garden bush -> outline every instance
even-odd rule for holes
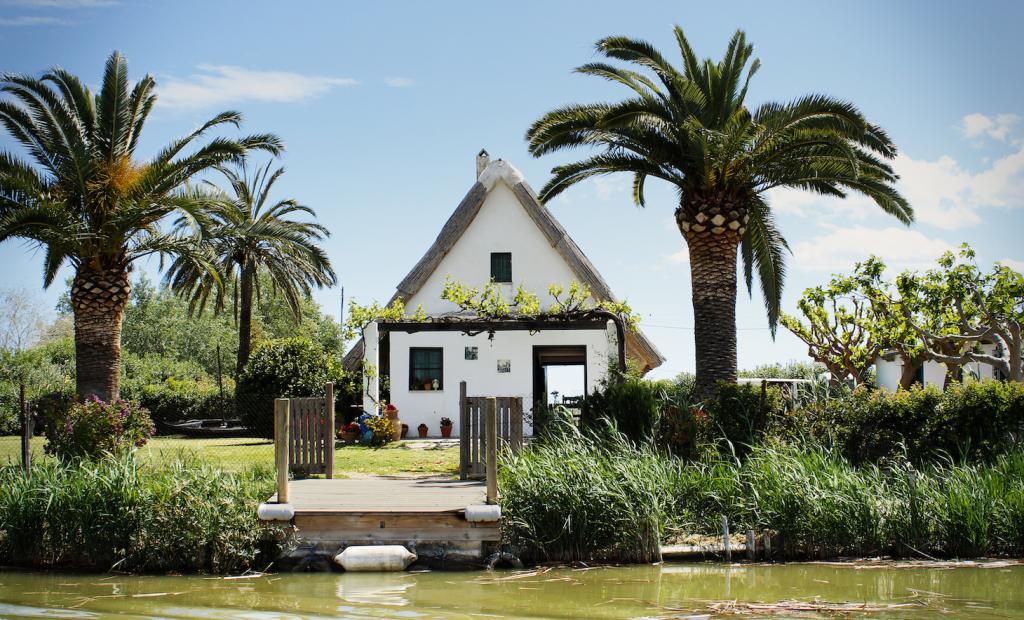
[[[895,393],[861,387],[844,397],[810,404],[781,418],[779,433],[792,437],[809,437],[820,443],[837,446],[846,457],[857,463],[885,461],[905,454],[912,462],[919,463],[946,455],[957,459],[990,460],[1020,444],[1024,433],[1024,384],[1008,382],[984,381],[951,384],[944,392],[935,387],[915,387]]]
[[[776,387],[767,387],[762,403],[761,385],[719,382],[717,396],[701,404],[708,417],[706,426],[710,435],[707,439],[718,441],[720,447],[741,457],[747,454],[751,446],[761,438],[784,409],[781,391]]]
[[[45,451],[62,459],[92,459],[107,454],[122,454],[145,444],[154,431],[154,426],[147,410],[132,401],[119,400],[107,403],[91,396],[84,402],[64,406],[57,404],[47,409]]]
[[[321,396],[327,382],[342,383],[344,378],[342,369],[336,358],[311,341],[302,339],[284,339],[260,344],[256,347],[237,384],[239,413],[244,423],[256,433],[270,437],[273,433],[273,402],[274,398]]]
[[[141,466],[130,454],[94,461],[52,462],[34,466],[30,478],[15,466],[0,468],[0,564],[9,566],[131,572],[238,572],[253,568],[265,569],[274,556],[256,514],[256,506],[272,492],[273,480],[270,470],[254,470],[241,474],[228,474],[190,459],[155,468]]]
[[[596,390],[583,401],[579,423],[585,428],[597,428],[606,420],[612,423],[616,429],[630,440],[637,443],[650,442],[654,437],[660,417],[662,400],[660,385],[631,375],[610,379],[600,390]]]

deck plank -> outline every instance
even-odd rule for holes
[[[410,479],[368,478],[364,479],[314,479],[294,480],[289,483],[290,502],[297,514],[309,512],[348,513],[417,513],[458,512],[470,505],[483,503],[487,497],[484,482],[473,480]]]

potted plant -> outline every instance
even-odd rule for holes
[[[451,436],[453,425],[453,423],[451,419],[447,417],[442,417],[440,422],[440,426],[441,432],[443,438],[448,438]]]
[[[408,436],[409,428],[408,424],[402,423],[401,426],[401,438],[404,439]]]
[[[397,407],[392,403],[387,403],[383,410],[384,415],[390,420],[397,420],[399,417],[399,411]]]
[[[423,385],[423,390],[428,391],[432,390],[433,383],[430,381],[425,381]]]
[[[421,423],[417,428],[418,432],[418,436],[421,438],[426,438],[428,431],[428,427],[425,423]]]
[[[353,443],[358,439],[360,431],[360,425],[354,422],[352,422],[342,426],[338,433],[340,439],[341,439],[348,444]]]

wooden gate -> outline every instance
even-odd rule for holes
[[[333,478],[335,438],[333,384],[328,383],[325,388],[325,397],[289,398],[289,429],[288,434],[289,470],[299,475],[324,474],[327,478]]]
[[[460,424],[459,428],[460,446],[460,479],[486,476],[486,423],[485,419],[487,396],[467,396],[466,381],[460,384]],[[499,450],[508,449],[517,455],[523,447],[523,402],[521,397],[496,397],[497,442]]]

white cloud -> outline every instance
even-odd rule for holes
[[[918,231],[902,227],[871,228],[863,226],[838,228],[809,240],[797,242],[793,246],[793,257],[791,264],[804,271],[832,271],[849,270],[854,263],[865,259],[873,254],[883,259],[893,269],[916,268],[931,266],[943,252],[953,249],[953,245],[944,240],[929,237]]]
[[[1024,273],[1024,260],[1020,260],[1008,258],[1004,258],[997,261],[1008,267],[1019,272]]]
[[[29,27],[34,26],[57,25],[65,24],[66,22],[58,18],[41,16],[20,16],[9,18],[0,18],[0,27]]]
[[[400,77],[389,77],[384,79],[385,84],[391,87],[400,88],[413,86],[416,82],[412,78]]]
[[[1013,153],[987,163],[987,167],[979,172],[966,171],[953,157],[943,156],[935,160],[915,159],[905,154],[899,154],[892,165],[900,178],[896,186],[909,201],[915,212],[916,221],[948,230],[953,230],[981,223],[979,209],[991,207],[1007,208],[1024,207],[1024,146]],[[804,216],[819,214],[834,216],[838,211],[846,219],[862,220],[881,211],[868,199],[858,194],[850,193],[846,199],[819,196],[799,190],[779,189],[769,191],[769,202],[777,213]]]
[[[611,174],[600,176],[592,177],[589,181],[593,188],[598,199],[604,201],[610,200],[614,197],[631,191],[631,176],[626,174]],[[628,197],[630,201],[633,199]]]
[[[687,247],[684,248],[666,257],[666,260],[670,263],[679,265],[684,264],[688,264],[689,260],[689,252]]]
[[[960,128],[965,137],[972,139],[986,136],[992,139],[1004,142],[1008,139],[1014,127],[1021,119],[1017,114],[1006,113],[990,116],[979,113],[973,113],[963,117]]]
[[[351,86],[358,84],[355,79],[298,74],[293,72],[252,70],[233,66],[204,64],[197,67],[200,72],[184,78],[171,77],[158,80],[159,105],[177,108],[197,108],[246,101],[277,102],[294,102],[324,94],[333,88]]]

